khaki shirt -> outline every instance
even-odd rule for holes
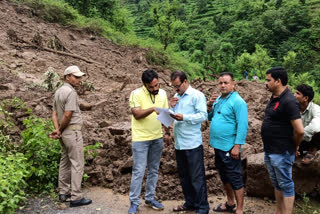
[[[59,124],[61,124],[61,121],[65,111],[73,111],[72,116],[69,125],[74,124],[82,125],[83,121],[82,122],[81,112],[79,106],[79,99],[76,90],[68,83],[63,83],[65,84],[61,87],[55,92],[53,110],[57,111]]]
[[[312,140],[313,135],[319,132],[320,132],[320,106],[311,102],[310,102],[306,109],[301,115],[302,120],[304,128],[304,140],[308,142]]]

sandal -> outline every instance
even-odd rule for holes
[[[213,210],[213,211],[218,212],[226,212],[233,213],[235,212],[234,208],[237,206],[235,204],[230,206],[230,205],[227,204],[227,202],[224,203],[225,207],[223,210],[222,205],[223,204],[219,204],[216,209],[215,207]]]
[[[189,207],[185,207],[184,205],[178,205],[177,207],[173,208],[173,212],[189,211],[194,211],[194,209]]]
[[[311,152],[307,152],[305,156],[303,157],[302,162],[303,164],[308,165],[315,159],[316,155]]]

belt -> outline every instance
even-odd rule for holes
[[[81,130],[82,129],[82,125],[78,125],[74,124],[75,125],[70,125],[66,128],[64,129],[67,130]]]

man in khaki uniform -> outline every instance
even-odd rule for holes
[[[54,97],[54,101],[52,119],[55,129],[51,134],[50,137],[54,139],[60,139],[61,145],[61,155],[59,171],[59,201],[64,202],[71,197],[70,206],[71,207],[86,205],[92,203],[92,201],[83,197],[81,189],[81,184],[84,168],[84,161],[83,142],[81,130],[83,122],[81,116],[81,112],[79,106],[78,94],[74,88],[80,84],[82,75],[86,75],[76,66],[69,66],[64,72],[64,78],[65,82],[64,85],[57,90]]]

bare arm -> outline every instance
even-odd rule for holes
[[[52,120],[55,130],[58,130],[59,129],[58,116],[56,111],[53,111],[52,114]]]
[[[302,122],[302,120],[301,119],[297,119],[295,120],[291,120],[291,124],[292,124],[294,130],[294,134],[293,137],[296,147],[297,149],[299,145],[302,141],[304,136],[304,128]]]
[[[61,122],[59,129],[61,133],[62,133],[65,128],[69,125],[73,112],[71,111],[65,111],[63,116]]]
[[[61,138],[61,133],[59,129],[59,125],[57,113],[58,112],[54,111],[52,113],[52,120],[55,130],[53,130],[49,136],[49,137],[53,139],[57,139]]]
[[[132,108],[131,110],[133,115],[136,120],[142,119],[148,116],[152,113],[155,112],[157,113],[156,109],[154,107],[142,110],[140,107],[135,107],[137,108]]]

